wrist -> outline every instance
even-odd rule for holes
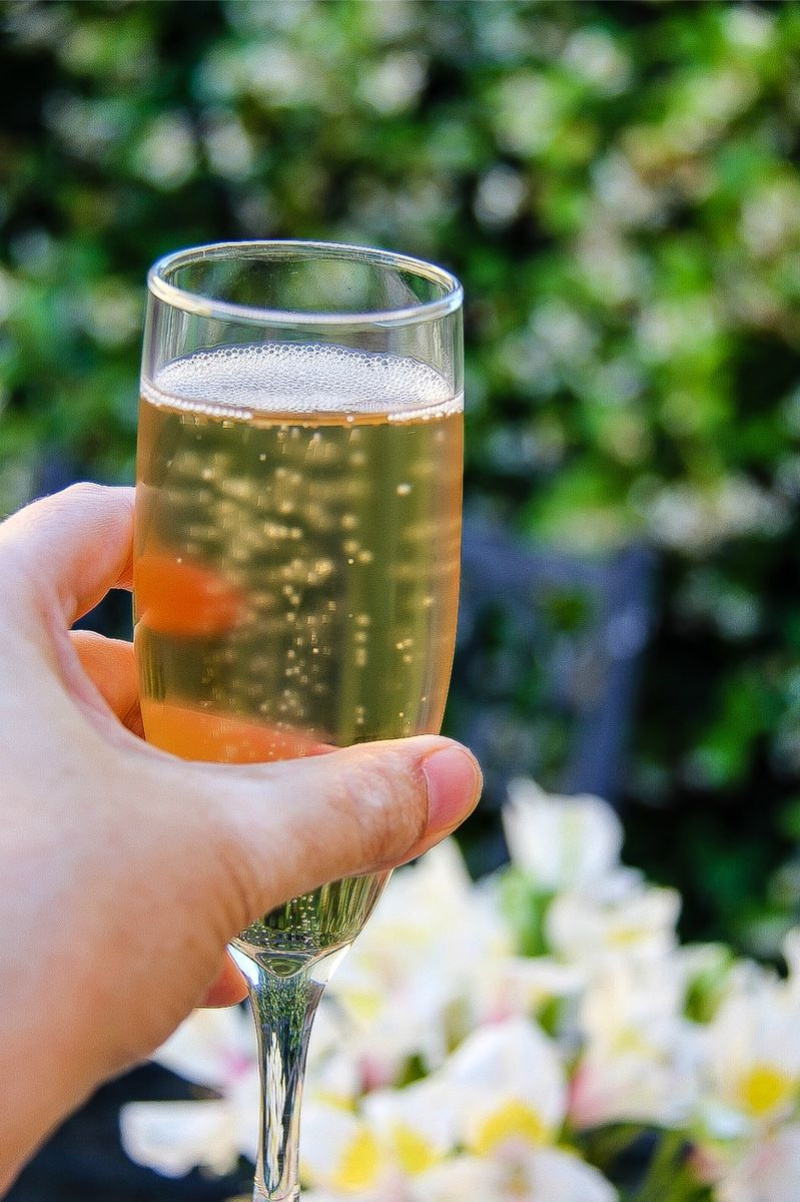
[[[4,1083],[0,1098],[0,1197],[4,1196],[14,1179],[41,1144],[66,1116],[85,1100],[94,1087],[71,1055],[65,1055],[64,1036],[58,1013],[43,1017],[30,1010],[26,1014],[24,1024],[8,1024],[6,1014],[0,1028],[0,1075]]]
[[[0,1020],[0,1080],[4,1081],[0,1096],[0,1197],[50,1133],[94,1091],[101,1079],[97,1061],[95,1033],[87,1029],[86,1010],[90,1003],[77,995],[81,992],[66,956],[62,958],[51,946],[42,956],[35,953],[33,940],[16,941],[16,953],[0,956],[0,962],[8,966],[0,972],[0,992],[4,1000]]]

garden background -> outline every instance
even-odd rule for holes
[[[385,246],[441,261],[465,283],[468,360],[466,498],[469,514],[533,547],[600,561],[630,546],[650,551],[649,629],[616,797],[626,830],[625,859],[684,894],[683,934],[728,940],[745,952],[774,957],[784,930],[800,917],[800,644],[798,498],[800,494],[800,177],[800,9],[790,4],[530,3],[525,0],[252,0],[14,2],[2,6],[0,161],[0,507],[3,513],[76,475],[113,482],[132,480],[145,268],[161,253],[196,242],[253,237],[319,238]],[[531,734],[543,785],[558,785],[565,734],[533,669],[494,708],[496,723]],[[455,731],[483,678],[489,693],[518,652],[515,630],[497,616],[472,667],[471,700],[457,672],[448,722]],[[582,620],[581,604],[567,595],[553,599],[556,642]],[[494,828],[485,816],[463,838],[475,867],[489,865],[481,847]]]

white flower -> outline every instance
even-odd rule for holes
[[[152,120],[133,155],[134,167],[142,177],[164,191],[176,190],[190,177],[196,166],[196,150],[195,139],[191,123],[184,112],[163,112]]]
[[[516,1165],[506,1196],[509,1202],[522,1197],[528,1202],[616,1202],[619,1194],[609,1181],[595,1168],[583,1162],[579,1157],[556,1148],[541,1148]]]
[[[169,1177],[182,1177],[198,1165],[211,1172],[223,1175],[236,1167],[239,1154],[235,1128],[235,1115],[227,1101],[213,1101],[197,1102],[132,1103],[125,1106],[120,1114],[120,1132],[123,1148],[131,1159]]]
[[[718,1181],[716,1189],[717,1202],[794,1202],[800,1195],[800,1124],[791,1124],[773,1134],[762,1138],[752,1144],[743,1158]]]
[[[348,1037],[353,1055],[361,1061],[364,1079],[369,1088],[392,1084],[409,1059],[417,1055],[430,1069],[444,1062],[449,1048],[476,1024],[484,983],[490,980],[494,966],[504,963],[512,948],[512,935],[491,893],[472,884],[455,844],[450,840],[427,854],[417,865],[396,875],[333,984],[329,994],[343,1010],[352,1027]]]
[[[302,1202],[350,1202],[355,1196],[363,1202],[463,1202],[467,1199],[483,1198],[495,1202],[505,1202],[506,1196],[504,1188],[508,1174],[500,1164],[468,1156],[459,1156],[441,1163],[418,1177],[402,1180],[381,1181],[379,1185],[366,1192],[331,1192],[327,1190],[302,1190]],[[519,1202],[519,1195],[515,1195],[515,1202]]]
[[[562,963],[550,956],[529,957],[509,956],[489,966],[479,988],[480,998],[479,1015],[483,1021],[494,1023],[516,1016],[531,1017],[551,1000],[575,998],[586,983],[586,974],[580,966]]]
[[[193,1013],[160,1048],[155,1058],[173,1072],[224,1095],[220,1100],[126,1104],[120,1113],[120,1130],[124,1149],[132,1159],[168,1176],[182,1176],[198,1165],[221,1175],[232,1170],[242,1154],[254,1160],[257,1143],[259,1084],[255,1055],[255,1040],[250,1016],[237,1008],[200,1010]]]
[[[336,1107],[309,1101],[303,1108],[301,1119],[300,1164],[302,1178],[316,1188],[349,1195],[366,1196],[378,1187],[387,1170],[376,1136],[362,1119],[354,1113]]]
[[[490,228],[501,228],[511,223],[518,215],[522,208],[526,198],[526,187],[523,177],[515,170],[505,165],[499,165],[490,169],[479,182],[473,207],[478,220],[484,225]]]
[[[591,1127],[619,1121],[635,1121],[671,1126],[686,1120],[697,1095],[698,1036],[695,1027],[682,1017],[685,988],[685,966],[675,957],[659,959],[612,959],[592,978],[581,1004],[580,1023],[585,1045],[573,1079],[570,1102],[570,1115],[578,1127]]]
[[[326,1190],[320,1190],[314,1189],[312,1190],[303,1190],[302,1195],[303,1202],[342,1202],[342,1195],[332,1193]]]
[[[535,156],[552,144],[560,132],[565,95],[558,84],[542,73],[529,68],[503,77],[492,98],[491,113],[499,144],[503,149],[524,157]]]
[[[485,1198],[488,1202],[616,1202],[617,1192],[598,1170],[584,1163],[576,1156],[558,1149],[548,1147],[538,1149],[508,1162],[461,1156],[447,1161],[415,1180],[409,1194],[410,1202],[463,1202],[467,1199]]]
[[[367,1096],[364,1101],[363,1112],[382,1145],[406,1176],[415,1176],[444,1159],[455,1146],[459,1105],[451,1084],[438,1077],[429,1077],[401,1090],[378,1091]]]
[[[681,1016],[685,985],[683,966],[674,957],[611,959],[594,975],[584,995],[581,1005],[581,1027],[588,1041],[616,1045],[623,1050],[634,1031],[646,1032],[650,1039],[663,1042],[669,1035],[676,1019]]]
[[[397,114],[411,108],[416,101],[425,83],[427,67],[425,60],[413,50],[390,54],[370,70],[360,74],[359,92],[371,107],[381,114]]]
[[[695,1157],[707,1180],[719,1183],[718,1202],[786,1202],[800,1195],[794,1160],[800,1149],[800,927],[786,938],[787,981],[747,963],[731,967],[727,950],[716,947],[678,948],[675,928],[680,900],[674,891],[649,887],[638,872],[620,865],[621,828],[615,814],[597,798],[549,799],[528,781],[514,783],[506,833],[515,863],[539,891],[550,954],[530,959],[515,954],[512,932],[501,908],[502,879],[472,884],[455,844],[448,842],[396,876],[318,1013],[313,1034],[302,1120],[301,1161],[309,1202],[451,1202],[474,1196],[497,1202],[613,1202],[617,1193],[599,1172],[559,1145],[567,1115],[572,1126],[585,1129],[619,1121],[676,1126],[701,1140]],[[250,1017],[234,1009],[195,1013],[158,1052],[161,1063],[222,1095],[217,1101],[129,1105],[120,1117],[124,1144],[131,1156],[167,1175],[181,1176],[197,1164],[216,1174],[230,1170],[241,1156],[256,1157],[259,1083]],[[555,999],[558,1037],[550,1039],[531,1017]],[[700,1026],[684,1016],[689,993],[713,1019]],[[428,1075],[399,1087],[409,1066]]]
[[[793,982],[784,982],[755,966],[740,965],[729,977],[729,991],[704,1033],[706,1079],[701,1115],[709,1131],[721,1139],[738,1138],[756,1133],[790,1117],[796,1112],[800,1087],[800,1000]]]
[[[644,885],[638,872],[619,868],[613,876],[609,875],[590,892],[571,891],[556,897],[548,911],[545,925],[549,943],[555,952],[570,962],[594,966],[620,956],[662,958],[672,953],[678,945],[675,928],[680,906],[680,897],[675,890]]]
[[[473,1032],[451,1056],[439,1075],[452,1089],[460,1110],[461,1140],[469,1150],[480,1156],[492,1155],[509,1146],[534,1146],[552,1140],[560,1130],[566,1111],[566,1085],[565,1072],[556,1044],[546,1036],[536,1024],[520,1017],[481,1028]]]
[[[793,245],[800,230],[800,215],[797,210],[800,199],[800,185],[794,176],[788,175],[782,179],[772,180],[767,184],[762,184],[743,205],[740,227],[742,238],[757,258],[775,257]]]
[[[603,28],[583,26],[568,38],[562,57],[564,62],[577,77],[593,85],[601,94],[616,95],[625,90],[631,76],[631,65],[627,56],[623,54],[615,38]]]
[[[386,1090],[367,1095],[361,1114],[312,1100],[304,1105],[301,1127],[301,1166],[303,1178],[313,1186],[360,1197],[384,1199],[406,1197],[405,1184],[426,1173],[445,1159],[455,1146],[458,1101],[452,1088],[442,1081],[429,1078],[401,1090]]]
[[[573,1155],[549,1145],[560,1132],[566,1109],[566,1081],[556,1046],[533,1023],[518,1019],[474,1031],[435,1074],[405,1089],[382,1091],[366,1096],[361,1115],[311,1103],[304,1114],[301,1145],[304,1176],[314,1190],[330,1191],[330,1197],[357,1197],[369,1202],[455,1202],[472,1196],[507,1202],[522,1198],[534,1202],[613,1202],[617,1194],[601,1174]],[[456,1147],[465,1147],[466,1153],[454,1155]]]
[[[496,1162],[466,1155],[452,1158],[436,1166],[410,1184],[409,1202],[466,1202],[470,1199],[484,1199],[493,1202],[502,1202],[505,1177],[503,1166]]]
[[[638,225],[651,225],[657,222],[664,203],[659,193],[645,183],[628,158],[617,150],[612,149],[606,154],[597,158],[591,168],[594,190],[603,212],[598,219],[612,222],[622,227],[634,227]]]
[[[593,885],[617,868],[622,842],[622,828],[618,817],[607,803],[596,797],[585,795],[570,798],[548,796],[533,781],[518,779],[509,784],[509,801],[502,813],[504,829],[512,862],[527,875],[541,892],[550,892]]]
[[[237,1007],[196,1010],[178,1027],[174,1033],[158,1050],[154,1057],[160,1064],[188,1080],[207,1087],[224,1092],[242,1075],[250,1072],[255,1061],[255,1038],[251,1016]]]
[[[775,33],[775,17],[773,13],[752,8],[737,7],[723,13],[724,27],[726,36],[733,46],[747,50],[762,51],[767,50],[772,46]]]
[[[702,488],[684,481],[663,486],[641,507],[650,534],[659,544],[698,554],[725,540],[750,535],[772,537],[783,528],[787,519],[786,509],[780,497],[740,474]]]

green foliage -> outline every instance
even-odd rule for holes
[[[519,869],[512,866],[505,871],[499,886],[502,911],[514,935],[515,947],[520,955],[533,957],[547,954],[548,948],[545,932],[545,919],[552,896],[539,892],[526,875]]]
[[[145,3],[127,0],[19,0],[4,7],[4,131],[0,136],[0,509],[25,501],[51,458],[65,456],[94,478],[131,479],[144,269],[161,252],[198,241],[261,236],[323,237],[392,246],[443,261],[463,278],[468,298],[468,491],[524,534],[593,551],[640,538],[663,552],[662,589],[626,792],[631,857],[682,888],[694,932],[729,934],[769,952],[776,930],[800,909],[799,873],[783,869],[768,891],[767,880],[796,839],[796,805],[781,825],[800,764],[797,584],[800,403],[800,179],[797,171],[800,20],[795,5],[535,3],[524,0],[248,0]]]
[[[643,1128],[635,1124],[619,1123],[579,1136],[581,1154],[592,1163],[598,1165],[611,1180],[622,1183],[620,1202],[703,1202],[712,1202],[715,1196],[712,1188],[701,1184],[691,1166],[685,1140],[680,1132]]]

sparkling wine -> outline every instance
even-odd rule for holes
[[[140,413],[135,574],[136,646],[145,730],[149,742],[186,758],[233,762],[265,761],[324,752],[331,746],[439,730],[450,673],[456,623],[461,494],[462,408],[438,373],[416,361],[334,347],[267,343],[200,352],[171,364],[143,388]],[[360,877],[334,883],[280,907],[246,930],[238,940],[277,970],[350,941],[361,928],[380,891],[383,877]]]

